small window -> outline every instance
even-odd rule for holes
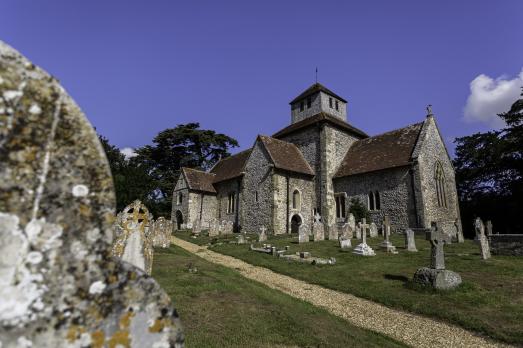
[[[299,210],[301,207],[301,196],[299,190],[294,190],[292,200],[292,208],[295,209]]]
[[[177,204],[180,205],[182,204],[183,200],[183,194],[180,192],[177,197]]]
[[[303,111],[304,109],[304,103],[302,100],[300,103],[300,111]]]
[[[329,98],[329,107],[332,108],[333,108],[332,98],[330,96]]]
[[[233,214],[235,211],[235,200],[236,196],[235,193],[230,193],[228,196],[228,200],[227,213],[229,214]]]
[[[311,108],[311,104],[312,102],[311,97],[308,97],[307,100],[307,108]]]
[[[258,195],[258,191],[255,191],[255,201],[257,204],[259,200]]]
[[[335,102],[335,108],[338,112],[339,108],[339,104],[337,100]]]
[[[435,177],[436,190],[438,206],[441,207],[447,208],[446,186],[444,172],[443,173],[443,168],[440,162],[436,162],[435,169],[435,174],[434,179]]]
[[[373,211],[380,210],[380,204],[381,206],[380,199],[380,195],[378,191],[372,192],[371,190],[368,195],[368,204],[369,210]]]
[[[339,218],[345,218],[345,194],[335,195],[336,211],[336,217]]]

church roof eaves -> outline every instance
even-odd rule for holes
[[[314,172],[299,149],[293,144],[267,136],[259,135],[258,137],[267,151],[275,168],[291,172],[314,176]]]
[[[274,138],[278,138],[287,135],[304,128],[312,126],[318,123],[326,122],[336,127],[351,133],[361,138],[367,138],[368,136],[366,133],[357,128],[352,126],[346,122],[338,118],[323,112],[319,113],[296,123],[290,125],[280,130],[271,136]]]
[[[214,182],[215,174],[207,172],[185,167],[183,167],[182,170],[184,176],[187,182],[188,188],[192,190],[210,193],[216,193],[216,191],[212,184]]]
[[[316,83],[311,86],[308,88],[297,97],[292,100],[289,104],[293,104],[298,101],[316,93],[320,92],[320,91],[330,95],[345,103],[347,103],[347,101],[343,98],[333,92],[321,84],[316,82]]]
[[[338,178],[392,168],[406,166],[412,164],[412,153],[418,141],[419,136],[424,122],[409,125],[409,126],[357,141],[349,148],[334,177]]]

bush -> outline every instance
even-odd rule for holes
[[[352,198],[350,202],[350,204],[349,213],[353,213],[356,222],[360,222],[364,217],[368,223],[370,221],[370,217],[369,212],[367,208],[360,200],[356,198]]]

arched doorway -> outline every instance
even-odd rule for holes
[[[176,217],[176,222],[177,230],[181,230],[183,222],[183,215],[181,211],[179,210],[177,210],[175,215]]]
[[[302,224],[302,219],[300,215],[296,214],[292,216],[291,221],[291,233],[297,233],[299,232],[299,228]]]

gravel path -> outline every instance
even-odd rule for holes
[[[333,314],[342,318],[359,327],[384,334],[413,347],[501,347],[506,346],[475,335],[461,328],[420,316],[392,309],[376,303],[348,294],[328,289],[283,275],[274,272],[266,268],[254,266],[238,259],[211,251],[204,247],[173,237],[172,240],[174,244],[208,261],[236,270],[245,277],[310,303],[315,306],[323,308]]]

